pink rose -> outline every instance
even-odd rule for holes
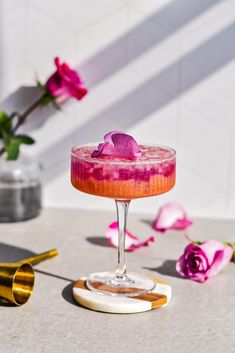
[[[206,241],[199,245],[191,243],[185,247],[184,253],[177,262],[176,267],[177,272],[184,277],[188,279],[200,282],[204,282],[209,278],[216,275],[218,273],[229,263],[233,255],[233,251],[231,247],[227,246],[220,242],[215,240],[209,240],[211,241]]]
[[[46,83],[46,88],[48,92],[51,96],[56,97],[57,102],[60,103],[64,102],[70,98],[73,97],[80,100],[87,94],[87,88],[83,87],[82,82],[77,72],[73,70],[65,63],[60,63],[60,60],[57,56],[55,59],[55,64],[57,69],[49,78]]]

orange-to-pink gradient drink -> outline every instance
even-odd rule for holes
[[[129,135],[119,132],[114,131],[105,135],[104,142],[98,145],[86,145],[74,147],[71,153],[71,181],[73,186],[80,191],[90,194],[114,199],[116,202],[119,231],[118,262],[117,268],[115,272],[104,272],[90,275],[87,282],[88,288],[100,294],[105,294],[123,296],[132,296],[141,295],[154,289],[156,285],[152,280],[140,275],[126,273],[125,256],[124,252],[125,246],[126,220],[129,203],[133,199],[153,196],[162,194],[167,192],[173,188],[175,183],[176,165],[176,153],[172,148],[159,145],[138,145],[136,141]]]
[[[116,199],[124,199],[128,200],[158,195],[169,191],[175,185],[175,151],[170,148],[162,146],[140,146],[141,157],[136,160],[131,161],[123,158],[117,157],[107,156],[99,158],[92,158],[91,154],[97,146],[82,146],[80,147],[73,147],[72,152],[71,180],[74,187],[86,193]]]

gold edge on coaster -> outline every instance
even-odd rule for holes
[[[166,295],[151,292],[140,296],[129,297],[132,299],[141,300],[151,302],[152,309],[154,309],[158,308],[167,303],[167,297]],[[74,283],[73,287],[76,288],[87,290],[89,291],[89,290],[86,285],[86,281],[80,279]],[[159,283],[166,284],[166,282],[162,281],[161,282],[157,279],[157,281],[156,278],[153,279]]]
[[[145,275],[146,278],[152,279],[155,283],[167,285],[167,283],[164,279],[153,277],[155,276],[149,275]]]

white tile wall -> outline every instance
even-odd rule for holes
[[[179,139],[178,158],[184,163],[193,171],[212,185],[224,191],[226,190],[228,178],[228,168],[230,160],[230,156],[229,152],[230,146],[230,136],[228,132],[204,119],[198,114],[182,106],[181,113],[179,131]]]
[[[18,69],[25,65],[27,57],[26,56],[26,40],[25,42],[26,34],[26,9],[23,5],[22,7],[18,8],[14,12],[10,12],[8,16],[2,16],[1,19],[1,62],[0,75],[2,76]]]
[[[80,0],[69,0],[66,4],[62,1],[54,0],[47,1],[49,0],[30,0],[30,5],[36,8],[51,18],[54,18],[59,21],[59,24],[64,24],[66,27],[71,28],[76,32],[82,29],[92,25],[96,22],[102,21],[102,19],[108,16],[112,11],[117,10],[121,7],[120,1],[116,0],[102,0],[99,6],[96,0],[88,0],[84,1]]]
[[[169,30],[160,25],[156,22],[147,21],[143,23],[143,15],[133,9],[130,12],[129,19],[130,23],[138,23],[139,29],[130,31],[129,38],[129,60],[131,64],[131,68],[140,76],[140,74],[144,81],[149,80],[155,85],[157,90],[164,91],[172,95],[176,95],[179,91],[179,74],[180,40],[178,35],[171,36]]]
[[[158,198],[136,200],[130,208],[135,211],[156,213],[159,206],[165,202],[175,200],[181,203],[193,216],[235,218],[235,43],[235,0],[117,0],[71,0],[66,2],[53,0],[0,0],[0,91],[1,107],[9,111],[23,108],[37,95],[36,91],[22,86],[33,86],[37,75],[43,82],[54,71],[53,58],[58,55],[79,70],[89,89],[89,95],[81,102],[69,101],[59,113],[51,109],[34,114],[27,128],[39,142],[27,151],[38,156],[44,167],[44,199],[47,206],[55,206],[115,209],[111,201],[76,192],[70,184],[69,169],[69,150],[72,145],[93,140],[101,140],[104,133],[112,129],[124,130],[134,135],[136,139],[170,145],[176,148],[178,156],[177,183],[174,190]]]

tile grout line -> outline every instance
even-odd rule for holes
[[[126,7],[123,3],[122,5],[119,1],[119,6],[117,6],[117,8],[110,10],[108,13],[104,14],[101,16],[96,20],[85,25],[79,29],[75,29],[69,25],[68,27],[63,20],[62,20],[41,9],[41,8],[36,5],[31,5],[32,8],[48,18],[53,20],[54,21],[59,25],[65,27],[65,28],[70,30],[74,35],[78,35],[81,32],[85,31],[91,27],[102,22],[111,15],[122,9],[125,9]]]
[[[229,208],[230,196],[229,198],[232,188],[232,177],[231,168],[232,164],[233,146],[233,136],[231,132],[229,138],[229,143],[230,147],[229,150],[229,154],[227,170],[228,176],[227,174],[226,192],[225,212],[227,215],[229,212]]]
[[[178,159],[178,164],[181,164],[183,167],[184,168],[190,172],[194,175],[201,179],[205,181],[218,190],[223,193],[225,192],[225,189],[224,189],[219,185],[216,184],[207,178],[203,176],[191,167],[184,163],[182,160]]]
[[[182,94],[182,58],[183,56],[182,39],[181,37],[177,40],[179,40],[179,56],[178,75],[178,87],[179,95],[177,99],[176,98],[177,104],[177,117],[178,115],[176,130],[176,144],[180,154],[180,130],[182,110],[182,100],[181,102]]]
[[[231,133],[235,133],[235,130],[228,129],[226,126],[220,124],[220,122],[215,121],[211,121],[207,116],[207,114],[200,111],[196,108],[190,104],[186,102],[183,103],[183,104],[187,109],[196,114],[200,116],[201,118],[201,119],[205,120],[209,123],[214,125],[215,127],[219,129],[223,129],[226,133],[230,134]],[[182,99],[182,96],[181,97]]]
[[[233,148],[233,134],[230,130],[230,139],[229,144],[230,142],[229,157],[227,171],[228,174],[227,179],[226,198],[225,208],[225,212],[227,216],[229,215],[229,211],[230,195],[232,191],[232,166]],[[234,27],[234,51],[235,49],[235,25]]]

